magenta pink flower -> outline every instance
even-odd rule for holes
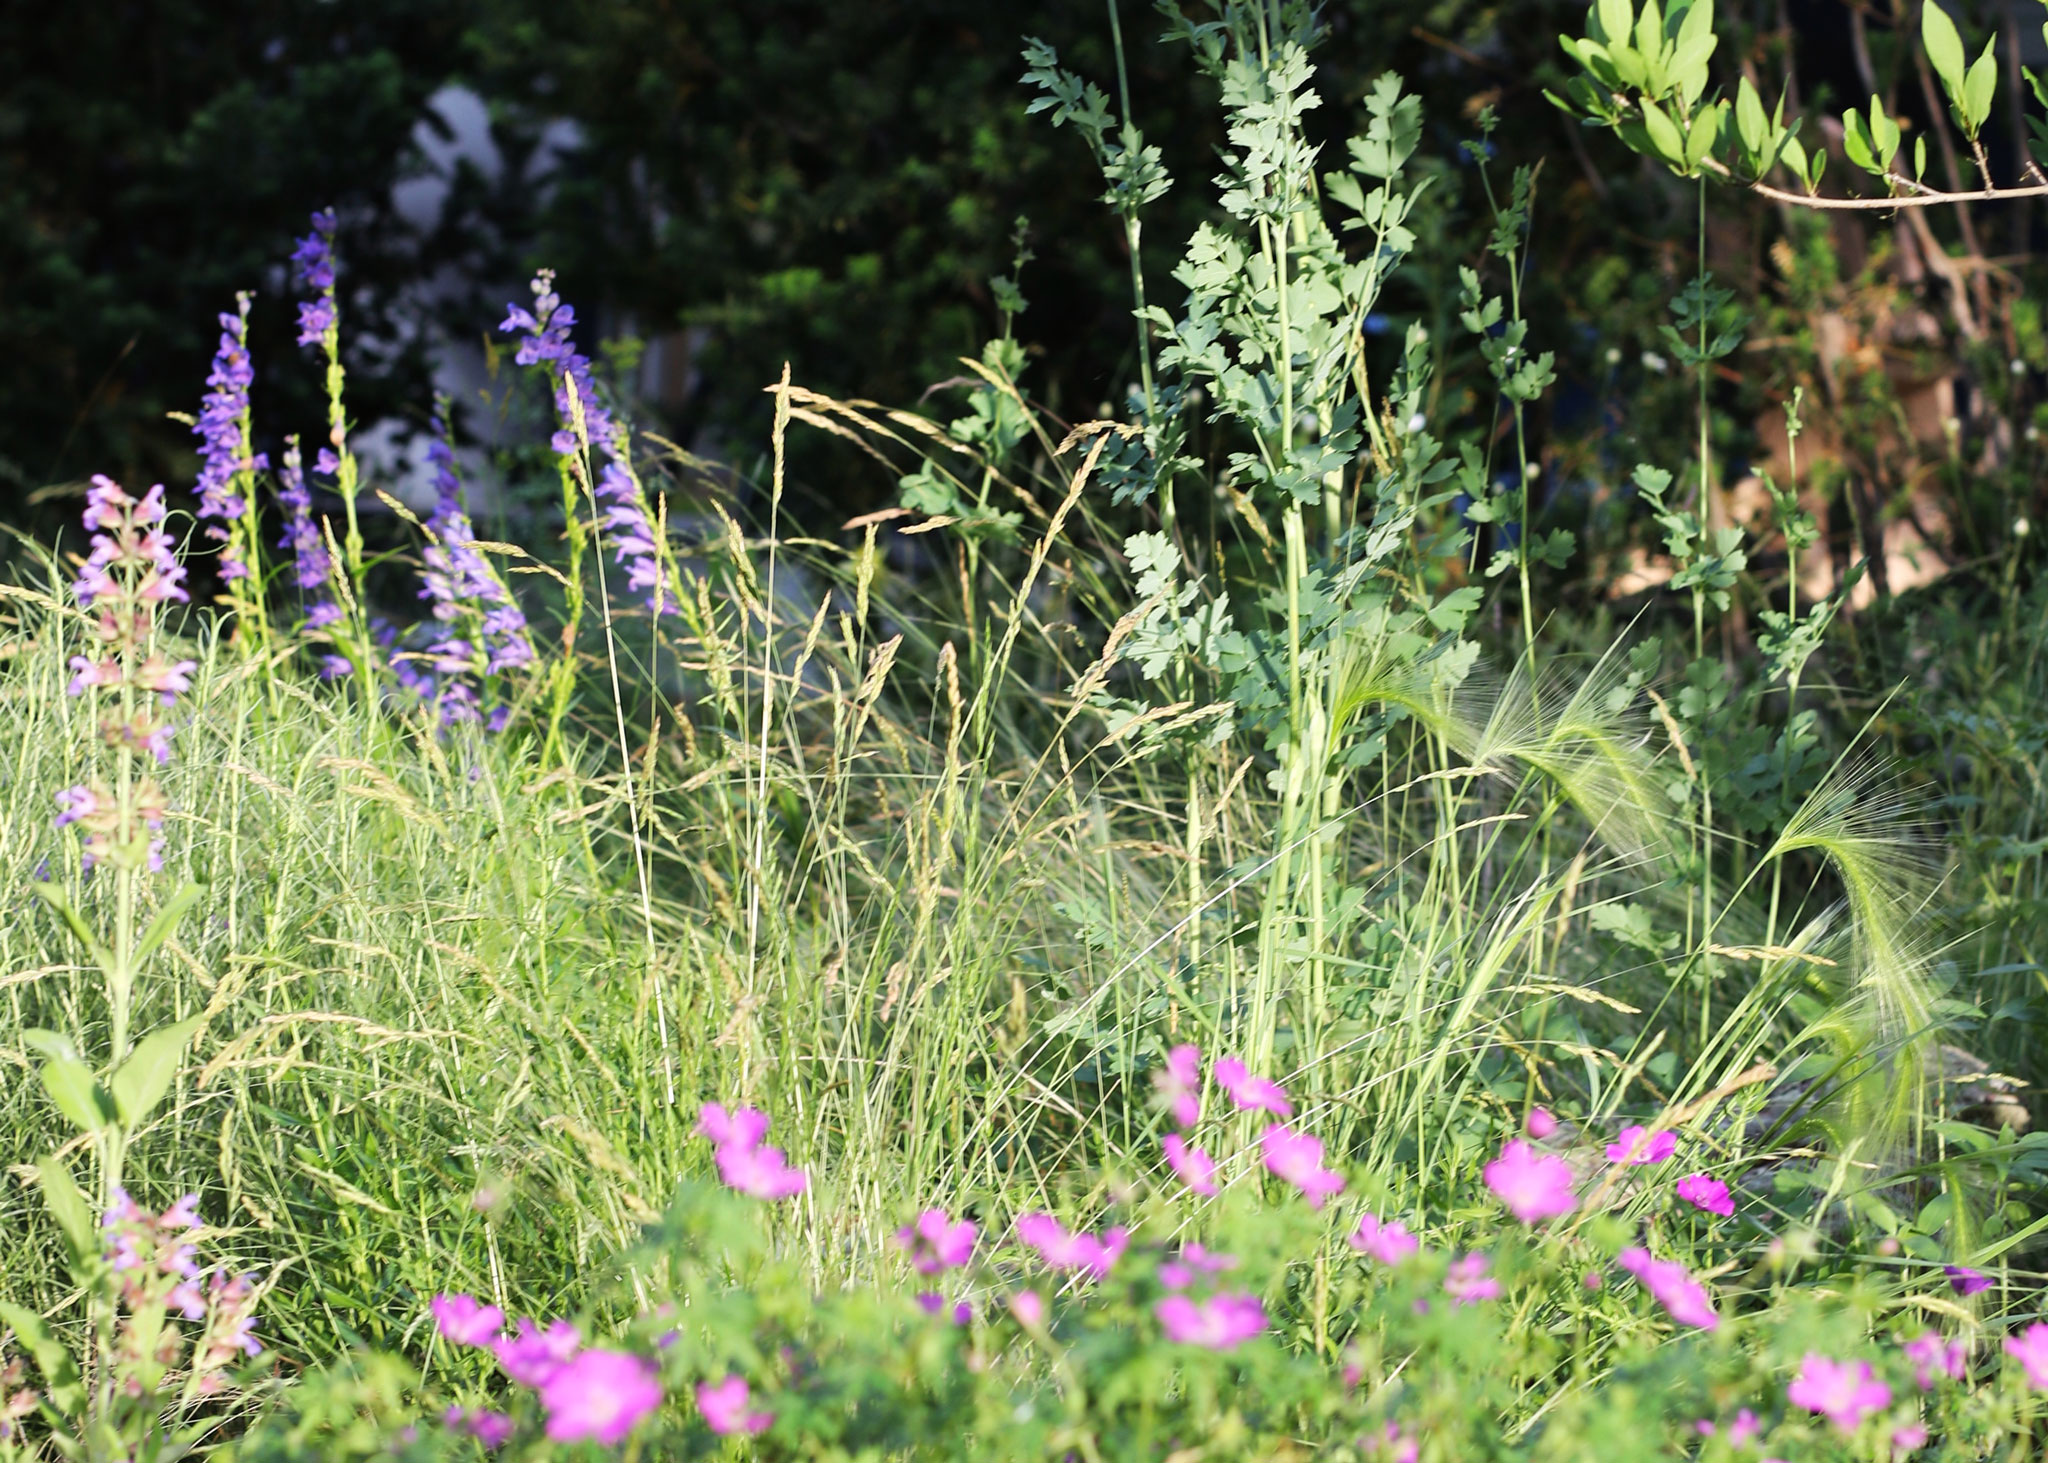
[[[1576,1208],[1572,1170],[1562,1157],[1538,1153],[1528,1142],[1518,1139],[1507,1142],[1500,1156],[1483,1168],[1484,1183],[1518,1220],[1530,1224],[1567,1213]]]
[[[1010,1309],[1019,1322],[1029,1328],[1036,1329],[1044,1326],[1047,1310],[1045,1299],[1035,1290],[1023,1290],[1014,1293],[1009,1300]]]
[[[769,1146],[746,1149],[729,1146],[715,1149],[715,1157],[722,1180],[737,1192],[766,1201],[776,1201],[792,1197],[804,1191],[808,1181],[805,1173],[788,1165],[782,1150]]]
[[[1215,1079],[1240,1111],[1267,1111],[1282,1119],[1292,1118],[1294,1110],[1285,1090],[1278,1083],[1266,1078],[1252,1076],[1239,1058],[1227,1057],[1216,1060],[1213,1069]]]
[[[582,1352],[561,1366],[539,1389],[540,1400],[547,1413],[546,1437],[561,1443],[590,1439],[611,1447],[624,1439],[641,1419],[661,1405],[662,1394],[654,1365],[643,1358],[621,1352],[593,1349]]]
[[[1378,1437],[1368,1437],[1362,1440],[1367,1455],[1375,1459],[1385,1458],[1388,1463],[1417,1463],[1419,1456],[1418,1442],[1409,1437],[1396,1423],[1389,1421]]]
[[[1733,1216],[1734,1206],[1729,1188],[1725,1183],[1703,1172],[1684,1176],[1675,1183],[1676,1196],[1703,1211],[1724,1217]]]
[[[1993,1283],[1991,1277],[1980,1271],[1960,1265],[1946,1265],[1943,1270],[1954,1292],[1965,1297],[1978,1294],[1990,1288]]]
[[[1179,1133],[1166,1135],[1162,1142],[1165,1157],[1171,1169],[1193,1193],[1211,1198],[1220,1192],[1216,1179],[1216,1166],[1204,1150],[1189,1145]]]
[[[978,1233],[977,1226],[964,1219],[954,1223],[943,1210],[929,1209],[921,1213],[915,1223],[898,1230],[895,1237],[898,1245],[910,1253],[913,1268],[920,1274],[932,1276],[965,1264],[971,1259]]]
[[[1546,1108],[1540,1106],[1530,1109],[1525,1121],[1525,1129],[1529,1138],[1540,1140],[1548,1138],[1555,1132],[1558,1126],[1557,1119]]]
[[[1199,1049],[1190,1044],[1180,1044],[1170,1050],[1163,1068],[1154,1073],[1154,1081],[1176,1123],[1183,1128],[1193,1127],[1199,1120],[1201,1109],[1200,1097],[1201,1085]]]
[[[1928,1431],[1924,1425],[1916,1421],[1898,1425],[1891,1431],[1890,1442],[1895,1455],[1910,1453],[1924,1446],[1928,1440]]]
[[[1678,1262],[1656,1260],[1642,1247],[1631,1247],[1621,1252],[1616,1262],[1639,1280],[1678,1323],[1709,1331],[1716,1330],[1720,1322],[1709,1294]]]
[[[451,1429],[477,1438],[486,1450],[495,1451],[509,1441],[514,1431],[513,1420],[504,1413],[486,1409],[471,1411],[452,1404],[443,1413],[443,1423]]]
[[[521,1318],[514,1337],[501,1337],[492,1343],[493,1352],[506,1374],[517,1384],[539,1389],[576,1354],[580,1346],[580,1335],[575,1326],[566,1320],[555,1321],[543,1332],[529,1319]]]
[[[1456,1305],[1463,1306],[1498,1297],[1500,1293],[1499,1281],[1489,1274],[1489,1258],[1481,1252],[1471,1252],[1452,1263],[1446,1275],[1443,1287]]]
[[[1265,1332],[1268,1322],[1259,1299],[1249,1294],[1221,1293],[1199,1302],[1178,1293],[1159,1300],[1154,1310],[1168,1339],[1176,1343],[1193,1345],[1224,1353]]]
[[[1373,1213],[1367,1212],[1361,1216],[1358,1226],[1346,1240],[1353,1249],[1389,1266],[1397,1265],[1418,1251],[1420,1242],[1400,1221],[1383,1221]]]
[[[1345,1188],[1345,1180],[1333,1171],[1322,1167],[1323,1143],[1313,1135],[1295,1132],[1283,1124],[1275,1123],[1263,1130],[1260,1141],[1263,1160],[1268,1170],[1301,1191],[1312,1207],[1320,1208],[1327,1198]]]
[[[749,1386],[743,1378],[730,1374],[717,1384],[701,1383],[696,1387],[696,1397],[700,1412],[709,1428],[720,1436],[760,1434],[772,1424],[773,1413],[750,1409],[751,1396]]]
[[[949,1315],[954,1325],[966,1325],[973,1319],[973,1305],[965,1300],[950,1303],[943,1294],[938,1292],[920,1292],[914,1298],[921,1310],[932,1316]]]
[[[1736,1448],[1745,1447],[1759,1435],[1762,1429],[1760,1421],[1752,1410],[1745,1408],[1739,1411],[1736,1420],[1727,1427],[1726,1436],[1729,1443]],[[1714,1422],[1708,1419],[1699,1419],[1695,1425],[1696,1432],[1703,1437],[1714,1437],[1718,1431]]]
[[[456,1293],[436,1295],[429,1304],[440,1335],[459,1346],[487,1347],[497,1340],[505,1320],[504,1311],[493,1305],[484,1305],[471,1295]]]
[[[1961,1341],[1946,1341],[1937,1333],[1930,1330],[1906,1343],[1902,1351],[1914,1368],[1917,1385],[1922,1391],[1931,1390],[1938,1375],[1961,1380],[1965,1371],[1967,1359],[1966,1345]]]
[[[2031,1390],[2048,1390],[2048,1325],[2038,1322],[2031,1325],[2020,1336],[2007,1336],[2003,1342],[2003,1350],[2021,1363]]]
[[[1042,1213],[1030,1213],[1019,1217],[1015,1226],[1018,1237],[1037,1251],[1048,1266],[1056,1270],[1086,1270],[1099,1280],[1105,1278],[1128,1244],[1129,1231],[1122,1227],[1111,1227],[1099,1238],[1084,1232],[1069,1233],[1052,1216]]]
[[[1611,1162],[1635,1166],[1659,1163],[1671,1157],[1676,1150],[1676,1136],[1668,1130],[1661,1130],[1653,1134],[1640,1125],[1630,1125],[1622,1129],[1616,1142],[1606,1147],[1605,1155]]]
[[[1239,1262],[1236,1257],[1228,1254],[1211,1252],[1198,1243],[1190,1243],[1181,1253],[1177,1259],[1165,1262],[1160,1267],[1158,1273],[1162,1285],[1171,1290],[1182,1290],[1192,1284],[1197,1275],[1216,1275],[1236,1268]]]
[[[771,1122],[765,1112],[751,1107],[741,1107],[729,1113],[721,1104],[707,1103],[701,1106],[696,1131],[711,1140],[717,1147],[756,1148],[765,1138]]]
[[[1828,1418],[1843,1433],[1854,1432],[1866,1418],[1880,1412],[1890,1405],[1893,1396],[1889,1387],[1876,1379],[1868,1362],[1839,1362],[1817,1353],[1808,1353],[1803,1359],[1798,1376],[1787,1387],[1787,1398],[1792,1404]]]

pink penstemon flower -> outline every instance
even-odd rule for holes
[[[1517,1219],[1529,1225],[1573,1211],[1577,1203],[1573,1190],[1573,1174],[1567,1161],[1555,1155],[1539,1154],[1528,1142],[1517,1138],[1506,1143],[1500,1156],[1482,1169],[1484,1182]]]
[[[1099,1280],[1105,1278],[1129,1243],[1129,1231],[1122,1227],[1110,1227],[1100,1238],[1083,1232],[1068,1232],[1052,1216],[1042,1213],[1030,1213],[1019,1217],[1015,1226],[1018,1237],[1037,1252],[1049,1267],[1056,1270],[1085,1270]]]
[[[1839,1362],[1818,1353],[1806,1353],[1797,1376],[1787,1387],[1788,1402],[1825,1417],[1842,1433],[1854,1432],[1867,1417],[1877,1414],[1890,1405],[1893,1396],[1889,1387],[1876,1379],[1869,1362]]]
[[[555,1442],[595,1441],[608,1448],[624,1440],[640,1420],[661,1405],[662,1393],[654,1365],[642,1357],[592,1348],[563,1363],[539,1389],[540,1401],[547,1414],[546,1436]]]
[[[1922,1391],[1931,1390],[1937,1378],[1961,1379],[1966,1371],[1967,1349],[1963,1341],[1946,1341],[1937,1333],[1930,1330],[1906,1343],[1902,1349],[1905,1356],[1914,1367],[1916,1382]]]
[[[1242,1293],[1221,1293],[1201,1302],[1177,1293],[1159,1300],[1154,1310],[1169,1341],[1192,1345],[1224,1353],[1265,1332],[1268,1322],[1259,1299]]]
[[[716,1384],[700,1383],[695,1390],[698,1407],[708,1427],[721,1436],[741,1435],[746,1436],[756,1435],[766,1430],[773,1422],[773,1413],[751,1408],[751,1391],[745,1380],[737,1375],[728,1375]]]
[[[505,1321],[505,1313],[498,1306],[484,1304],[468,1294],[455,1293],[436,1295],[429,1304],[439,1335],[456,1344],[473,1347],[487,1347],[498,1339]]]
[[[1182,1128],[1191,1128],[1199,1121],[1201,1110],[1200,1051],[1191,1044],[1180,1044],[1171,1049],[1162,1068],[1154,1073],[1154,1082],[1175,1122]]]
[[[1217,1083],[1240,1111],[1266,1111],[1281,1119],[1290,1119],[1295,1112],[1286,1092],[1278,1083],[1264,1077],[1251,1075],[1243,1062],[1236,1057],[1224,1057],[1214,1063],[1213,1074]]]
[[[1296,1132],[1282,1123],[1268,1125],[1261,1135],[1260,1142],[1263,1161],[1268,1170],[1298,1189],[1313,1208],[1320,1208],[1327,1198],[1344,1189],[1345,1179],[1322,1165],[1323,1147],[1321,1140],[1310,1134]]]
[[[1419,1240],[1399,1221],[1383,1221],[1375,1214],[1368,1212],[1361,1216],[1358,1226],[1347,1239],[1347,1243],[1355,1250],[1389,1266],[1399,1264],[1419,1251]]]
[[[1722,1181],[1702,1172],[1684,1176],[1675,1183],[1674,1190],[1677,1197],[1702,1211],[1724,1217],[1731,1217],[1734,1212],[1734,1203],[1728,1186]]]
[[[1220,1191],[1216,1178],[1216,1165],[1203,1149],[1189,1145],[1179,1133],[1165,1135],[1162,1141],[1163,1152],[1169,1166],[1191,1192],[1206,1197],[1215,1197]]]
[[[1650,1165],[1663,1162],[1676,1152],[1676,1135],[1666,1129],[1653,1133],[1639,1124],[1622,1128],[1615,1143],[1606,1146],[1605,1155],[1610,1162],[1632,1166]]]
[[[1455,1305],[1464,1306],[1499,1297],[1500,1292],[1499,1281],[1489,1274],[1490,1262],[1485,1254],[1473,1251],[1453,1262],[1445,1276],[1444,1289]]]
[[[2048,1390],[2048,1324],[2036,1322],[2019,1335],[2005,1337],[2001,1348],[2020,1363],[2025,1373],[2029,1388],[2038,1391]]]
[[[971,1259],[978,1233],[977,1226],[965,1219],[955,1222],[942,1210],[930,1209],[922,1212],[914,1224],[898,1229],[895,1238],[899,1246],[909,1252],[913,1268],[921,1275],[934,1276],[967,1263]]]
[[[1674,1319],[1681,1324],[1708,1331],[1716,1330],[1721,1322],[1708,1291],[1677,1262],[1656,1260],[1642,1247],[1629,1247],[1618,1256],[1617,1263],[1643,1284]]]

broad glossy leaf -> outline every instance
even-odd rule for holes
[[[60,1113],[82,1131],[96,1132],[113,1123],[115,1115],[112,1099],[97,1083],[91,1071],[81,1060],[60,1057],[50,1059],[39,1069],[43,1086]]]
[[[1959,101],[1965,80],[1965,59],[1961,39],[1954,23],[1936,0],[1924,0],[1922,7],[1922,40],[1930,62],[1953,102]]]
[[[1634,14],[1630,0],[1599,0],[1595,12],[1600,32],[1597,39],[1609,44],[1628,41],[1634,26]]]
[[[1673,121],[1656,103],[1645,98],[1642,102],[1643,121],[1648,138],[1656,153],[1669,165],[1681,171],[1685,168],[1686,145],[1684,138]]]
[[[1748,77],[1744,75],[1739,84],[1735,112],[1736,129],[1753,171],[1761,171],[1762,155],[1770,129],[1761,104],[1760,96]]]
[[[1980,57],[1970,68],[1965,79],[1960,109],[1963,114],[1966,131],[1973,137],[1990,116],[1996,92],[1995,36],[1988,41]]]

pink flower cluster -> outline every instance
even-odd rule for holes
[[[1679,1324],[1707,1331],[1716,1330],[1721,1322],[1708,1291],[1677,1262],[1656,1260],[1642,1247],[1630,1247],[1617,1256],[1617,1263],[1635,1277]]]
[[[1890,1387],[1876,1378],[1869,1362],[1841,1362],[1817,1353],[1807,1353],[1794,1380],[1787,1387],[1787,1399],[1794,1405],[1825,1417],[1839,1432],[1854,1433],[1866,1419],[1889,1407],[1893,1398]]]
[[[170,1356],[157,1351],[158,1361],[175,1361],[178,1343],[175,1332],[159,1330],[166,1313],[202,1324],[190,1358],[199,1393],[212,1396],[228,1385],[227,1366],[261,1354],[264,1348],[255,1336],[256,1274],[231,1275],[219,1268],[203,1273],[194,1239],[201,1226],[197,1195],[188,1195],[157,1215],[145,1210],[119,1188],[100,1225],[102,1260],[116,1279],[122,1309],[115,1344],[116,1355],[141,1355],[146,1337],[149,1345],[170,1347]],[[138,1321],[151,1315],[156,1320],[145,1327]]]
[[[702,1105],[696,1131],[713,1142],[715,1160],[723,1182],[738,1192],[768,1202],[793,1197],[807,1189],[807,1174],[788,1165],[782,1149],[764,1145],[770,1122],[765,1113],[747,1106],[729,1112],[716,1102]]]
[[[1128,1245],[1130,1234],[1127,1228],[1119,1226],[1108,1228],[1100,1237],[1081,1231],[1068,1232],[1051,1214],[1032,1212],[1018,1218],[1014,1226],[1018,1238],[1037,1252],[1048,1267],[1062,1271],[1085,1271],[1098,1280],[1105,1279]]]
[[[592,1440],[609,1447],[625,1439],[642,1419],[659,1407],[664,1397],[654,1364],[630,1353],[598,1348],[584,1348],[577,1327],[563,1319],[544,1327],[522,1317],[514,1334],[504,1335],[505,1312],[467,1294],[437,1295],[429,1305],[440,1334],[451,1343],[490,1350],[509,1379],[536,1392],[546,1416],[545,1435],[556,1443]],[[510,1425],[498,1415],[486,1413],[460,1423],[488,1446],[497,1446],[509,1436]]]
[[[1342,1176],[1324,1165],[1324,1145],[1318,1137],[1287,1126],[1295,1108],[1280,1083],[1251,1073],[1241,1059],[1225,1056],[1214,1061],[1212,1072],[1216,1082],[1239,1112],[1266,1112],[1282,1120],[1268,1125],[1260,1135],[1261,1158],[1267,1170],[1296,1188],[1316,1209],[1346,1186]],[[1154,1081],[1180,1128],[1189,1128],[1201,1117],[1201,1053],[1191,1044],[1175,1046]],[[1161,1149],[1169,1167],[1192,1192],[1209,1198],[1220,1192],[1215,1161],[1203,1150],[1193,1145],[1182,1131],[1164,1137]]]

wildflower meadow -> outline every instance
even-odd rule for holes
[[[1344,37],[1298,0],[1106,8],[1118,69],[1143,24],[1216,112],[1213,174],[1176,176],[1133,118],[1127,77],[1069,66],[1074,38],[1017,35],[1017,106],[1100,186],[1104,230],[1127,247],[1130,295],[1106,341],[1130,385],[1098,412],[1055,410],[1028,334],[1045,238],[987,284],[992,335],[914,403],[763,381],[767,435],[719,466],[650,428],[572,270],[541,261],[501,315],[471,322],[494,370],[487,398],[419,401],[417,471],[403,483],[351,409],[357,302],[344,215],[308,196],[305,231],[219,309],[212,372],[187,392],[194,476],[62,484],[63,531],[17,548],[0,587],[6,1170],[0,1234],[0,1458],[71,1463],[519,1458],[1622,1460],[2031,1459],[2048,1449],[2048,1335],[2040,1263],[2048,1148],[2029,1123],[2041,1014],[2047,593],[2028,539],[2048,370],[2033,300],[1927,232],[1921,285],[1946,290],[1984,377],[1923,480],[1996,500],[1956,579],[1993,586],[1967,614],[1863,581],[1890,572],[1843,480],[1852,408],[1762,366],[1763,328],[1714,266],[1712,210],[1756,212],[1813,255],[1833,218],[2024,220],[2048,197],[2044,12],[2000,29],[1929,2],[1884,38],[1940,107],[1908,136],[1885,101],[1783,94],[1724,38],[1748,22],[1707,0],[1600,0],[1561,35],[1548,104],[1696,212],[1642,372],[1678,429],[1652,440],[1623,390],[1570,463],[1535,446],[1582,388],[1528,309],[1547,204],[1538,166],[1499,164],[1492,102],[1438,117],[1399,74],[1329,96],[1317,60]],[[796,501],[795,453],[888,477],[886,505],[826,524]],[[1740,413],[1769,421],[1752,513],[1725,508],[1726,442]],[[1169,190],[1206,210],[1168,273],[1148,272],[1144,225]],[[1801,567],[1836,534],[1853,561],[1818,587]],[[255,353],[266,310],[287,316],[295,357]],[[1484,210],[1460,233],[1446,197],[1461,176]],[[277,378],[324,410],[268,418]]]

